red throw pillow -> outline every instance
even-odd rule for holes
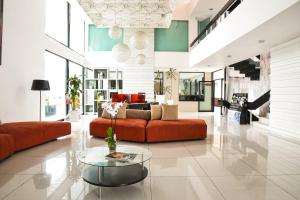
[[[120,102],[119,99],[119,98],[118,94],[113,94],[112,99],[112,101],[113,103]]]
[[[126,94],[114,94],[112,97],[112,101],[113,103],[118,102],[127,102],[128,100],[128,98]]]
[[[138,94],[131,94],[131,103],[138,103]]]
[[[141,103],[145,103],[145,95],[141,94],[138,94],[138,102]]]
[[[145,95],[139,94],[131,94],[131,103],[145,103]]]

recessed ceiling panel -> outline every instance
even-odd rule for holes
[[[170,25],[173,13],[177,0],[77,0],[84,10],[94,23],[98,27],[110,27],[116,24],[124,28],[168,28]]]

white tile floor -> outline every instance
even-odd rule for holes
[[[152,151],[153,157],[147,165],[150,172],[148,177],[142,182],[129,186],[118,188],[99,188],[86,183],[80,178],[81,165],[75,157],[76,151],[88,147],[106,145],[102,139],[86,137],[89,118],[72,126],[73,130],[72,135],[17,153],[4,161],[0,162],[0,199],[32,200],[51,199],[55,200],[62,199],[91,199],[115,200],[119,199],[126,200],[192,200],[201,199],[208,200],[215,199],[242,200],[246,199],[257,200],[262,199],[277,200],[300,199],[300,145],[269,134],[264,130],[247,125],[240,126],[236,124],[229,123],[221,116],[208,113],[181,113],[181,118],[201,118],[206,120],[209,134],[206,140],[164,143],[144,144],[125,142],[119,142],[119,144],[138,145]]]

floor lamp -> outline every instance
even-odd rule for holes
[[[31,90],[36,91],[40,91],[40,104],[39,117],[40,122],[41,120],[41,91],[45,91],[50,90],[50,88],[49,81],[47,80],[33,80]]]

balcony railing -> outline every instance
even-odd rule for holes
[[[207,36],[212,30],[228,16],[243,0],[229,0],[224,6],[213,18],[207,25],[204,29],[205,30],[201,31],[199,35],[194,39],[190,45],[190,47],[192,47],[196,44],[197,44]]]

